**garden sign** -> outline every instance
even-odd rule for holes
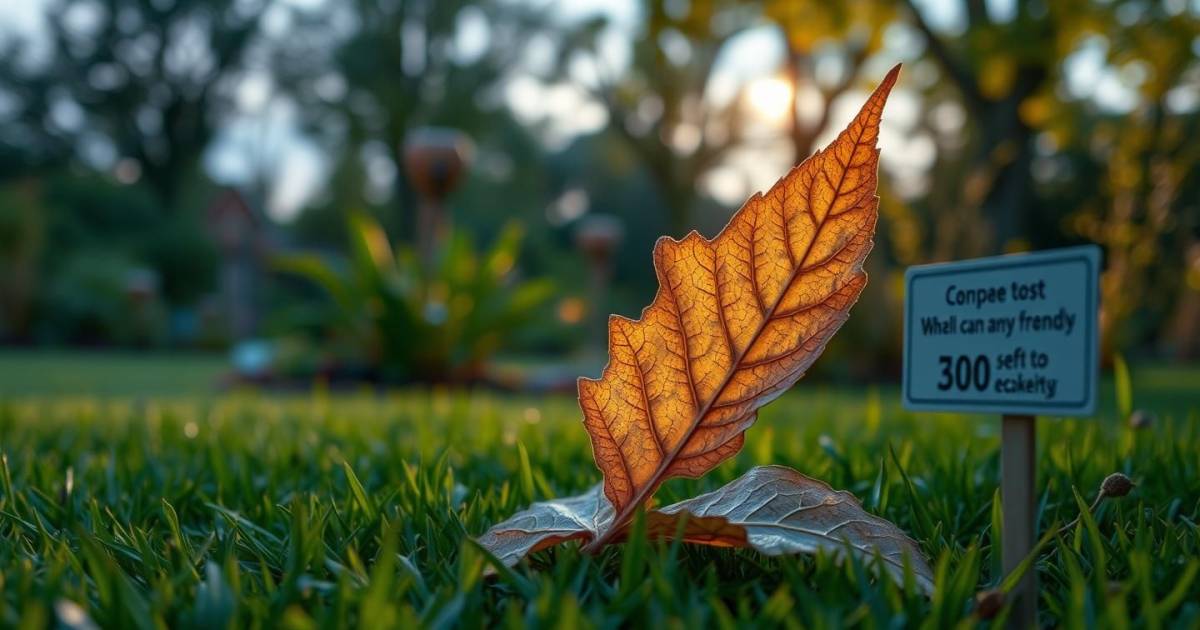
[[[907,269],[904,329],[903,403],[906,409],[927,411],[994,412],[1002,413],[1002,443],[1003,559],[1006,573],[1013,570],[1031,551],[1035,534],[1034,464],[1035,460],[1035,414],[1063,416],[1089,416],[1095,411],[1098,374],[1097,320],[1100,253],[1095,245],[914,267]],[[1014,623],[1031,628],[1036,618],[1036,584],[1031,570],[1018,587]]]

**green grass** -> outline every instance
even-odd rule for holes
[[[917,539],[936,569],[938,592],[931,600],[875,578],[867,566],[835,566],[827,557],[764,558],[753,552],[684,547],[638,540],[588,558],[573,544],[539,553],[510,572],[485,578],[486,559],[467,539],[535,500],[582,491],[599,479],[575,403],[570,397],[528,398],[481,392],[414,391],[336,396],[188,395],[190,384],[154,397],[32,395],[8,388],[0,401],[0,610],[0,626],[51,623],[65,601],[74,602],[103,627],[333,626],[494,625],[705,627],[757,623],[816,627],[974,624],[973,595],[1001,580],[995,533],[999,422],[995,417],[913,414],[899,410],[896,387],[845,389],[805,383],[765,409],[741,454],[701,480],[673,480],[658,494],[661,501],[682,499],[730,480],[756,464],[783,463],[859,495],[868,510],[893,520]],[[1200,626],[1200,370],[1134,369],[1133,404],[1159,413],[1155,425],[1135,433],[1115,417],[1112,386],[1105,387],[1106,410],[1096,420],[1042,421],[1038,438],[1041,531],[1075,518],[1105,475],[1120,470],[1139,482],[1131,496],[1102,503],[1094,518],[1050,541],[1037,561],[1043,622],[1071,626]]]
[[[0,350],[0,396],[72,396],[89,395],[105,397],[138,397],[164,395],[203,395],[213,391],[223,374],[229,371],[228,361],[224,356],[212,354],[154,354],[99,351],[85,353]]]

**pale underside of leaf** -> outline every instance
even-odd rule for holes
[[[678,518],[686,515],[684,539],[690,542],[702,542],[713,535],[710,526],[701,525],[694,531],[699,540],[693,539],[691,522],[699,518],[719,517],[746,539],[746,544],[759,552],[769,555],[824,552],[839,557],[850,554],[867,563],[878,556],[881,567],[899,584],[903,584],[906,565],[923,592],[931,593],[933,589],[932,573],[916,543],[891,522],[866,512],[851,493],[834,490],[824,482],[810,478],[790,468],[779,466],[756,467],[745,475],[715,491],[662,508],[657,513]]]
[[[933,575],[917,544],[889,521],[867,513],[850,493],[835,491],[826,484],[782,466],[765,466],[756,468],[719,489],[645,514],[647,537],[670,540],[680,534],[685,542],[722,547],[748,547],[767,555],[824,553],[843,561],[848,554],[867,564],[877,560],[881,569],[898,584],[904,585],[906,569],[925,594],[933,591]],[[509,567],[526,555],[568,540],[593,541],[612,525],[613,509],[600,484],[580,496],[538,503],[495,526],[478,539],[481,545]],[[621,541],[628,535],[629,524],[617,526],[611,541]]]
[[[604,495],[603,484],[597,484],[585,493],[577,496],[535,503],[503,522],[494,526],[478,538],[478,542],[505,564],[511,566],[530,553],[573,539],[591,540],[608,527],[613,516],[612,506]]]
[[[613,316],[609,329],[609,363],[599,380],[579,379],[579,399],[597,463],[604,475],[605,493],[616,510],[615,524],[622,525],[665,479],[677,476],[698,477],[740,450],[744,431],[754,422],[758,409],[784,392],[804,374],[845,319],[867,280],[861,264],[872,246],[878,203],[876,192],[878,151],[875,147],[883,104],[897,76],[893,69],[852,122],[832,144],[791,171],[765,194],[753,196],[714,239],[708,240],[693,232],[681,241],[660,238],[653,255],[660,289],[638,321]]]

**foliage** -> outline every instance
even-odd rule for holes
[[[519,280],[516,268],[522,231],[514,224],[503,230],[489,250],[481,254],[476,253],[470,239],[460,232],[453,233],[429,268],[419,263],[413,248],[399,244],[394,250],[380,224],[368,214],[353,211],[349,216],[349,261],[342,269],[314,254],[283,255],[276,260],[278,270],[303,276],[324,289],[336,309],[332,334],[347,336],[355,355],[343,358],[364,363],[374,376],[388,380],[469,380],[481,377],[486,362],[509,338],[532,321],[533,312],[550,298],[553,287],[545,280]]]
[[[1180,283],[1189,247],[1196,241],[1197,151],[1191,148],[1196,126],[1196,104],[1177,97],[1189,92],[1198,68],[1193,42],[1200,31],[1200,13],[1181,4],[1128,1],[1073,0],[1049,3],[1016,3],[1005,12],[986,2],[962,0],[941,8],[962,17],[953,25],[935,23],[938,11],[928,4],[906,0],[899,22],[920,32],[925,71],[937,71],[919,86],[924,111],[916,126],[937,147],[926,188],[883,203],[897,264],[904,265],[1094,241],[1105,247],[1103,346],[1109,351],[1145,346],[1150,339],[1177,336],[1168,346],[1195,346],[1197,335],[1184,326],[1168,333],[1163,324],[1195,305],[1197,293]],[[1117,100],[1107,88],[1116,85],[1122,93]]]
[[[1171,115],[1165,102],[1166,95],[1159,93],[1146,109],[1121,120],[1100,119],[1092,123],[1095,134],[1085,138],[1069,138],[1072,143],[1089,144],[1089,150],[1080,149],[1088,163],[1088,169],[1104,182],[1093,199],[1073,212],[1064,221],[1070,231],[1105,247],[1106,269],[1101,279],[1101,342],[1104,349],[1117,351],[1153,335],[1166,323],[1172,309],[1194,298],[1198,288],[1187,283],[1188,251],[1200,241],[1200,178],[1194,175],[1200,167],[1200,151],[1195,150],[1193,138],[1200,129],[1200,116]]]
[[[0,299],[4,300],[7,327],[0,325],[0,339],[29,342],[137,345],[158,345],[165,341],[166,309],[193,305],[212,288],[217,256],[204,228],[192,213],[162,213],[152,192],[142,185],[124,185],[102,176],[54,172],[44,176],[13,180],[0,187],[0,263],[7,270],[0,284]],[[127,280],[140,273],[154,286],[146,304],[135,304],[127,293]]]
[[[795,161],[800,161],[812,153],[818,139],[831,122],[834,101],[853,87],[869,57],[881,49],[883,30],[896,19],[897,7],[894,2],[875,0],[855,0],[833,3],[812,2],[808,3],[785,0],[768,0],[762,4],[765,17],[782,31],[786,52],[784,68],[789,79],[794,82],[788,118]],[[800,103],[802,93],[807,90],[819,93],[821,108],[816,121],[809,123],[803,120]],[[829,65],[834,58],[843,67],[836,78],[822,81],[817,72],[818,64]]]
[[[36,185],[30,182],[20,182],[0,189],[0,340],[19,338],[27,334],[32,316],[32,307],[38,287],[40,254],[45,236],[45,222],[37,197]]]
[[[2,120],[6,135],[23,140],[30,155],[65,164],[78,154],[95,170],[111,170],[121,158],[144,179],[157,198],[159,212],[176,210],[186,182],[197,175],[201,154],[215,135],[219,115],[231,109],[231,78],[245,69],[245,56],[257,30],[264,3],[227,0],[183,0],[159,4],[130,0],[112,0],[99,5],[85,0],[59,0],[47,4],[48,58],[36,61],[16,52],[30,43],[17,37],[0,41],[0,90],[13,99],[16,115]],[[66,112],[47,117],[48,111]]]
[[[488,564],[467,537],[533,501],[585,491],[596,477],[574,397],[417,390],[343,396],[179,395],[187,380],[154,384],[159,396],[88,397],[79,360],[35,363],[63,381],[52,397],[13,394],[11,374],[29,372],[28,356],[10,360],[0,353],[0,454],[0,624],[53,619],[56,607],[71,601],[102,626],[133,626],[140,611],[149,623],[180,627],[198,616],[230,617],[236,625],[338,626],[375,623],[403,626],[611,626],[654,622],[663,626],[786,625],[817,627],[980,624],[971,602],[974,592],[997,585],[1001,560],[996,538],[999,430],[994,417],[911,414],[900,409],[898,388],[803,388],[766,407],[743,452],[702,480],[672,480],[659,493],[665,504],[713,490],[761,463],[787,463],[854,493],[867,509],[911,532],[934,563],[937,597],[929,599],[872,577],[861,562],[836,566],[827,555],[764,557],[752,551],[675,545],[640,537],[591,557],[570,546],[535,553],[528,564],[484,578]],[[1200,407],[1194,370],[1134,368],[1137,403],[1160,416],[1152,427],[1135,432],[1115,410],[1111,382],[1103,390],[1101,413],[1095,421],[1042,422],[1039,437],[1040,532],[1079,515],[1072,488],[1088,502],[1106,474],[1122,470],[1139,484],[1130,496],[1101,505],[1092,522],[1050,542],[1037,562],[1044,625],[1193,627],[1200,619],[1200,577],[1193,575],[1200,548]]]
[[[302,120],[321,140],[338,150],[326,208],[369,207],[391,210],[378,213],[388,230],[401,234],[412,234],[415,226],[401,223],[412,216],[402,209],[415,207],[416,198],[403,167],[402,151],[409,130],[425,125],[453,127],[471,136],[480,147],[480,168],[487,171],[488,161],[501,160],[511,175],[488,178],[483,204],[463,205],[466,211],[480,210],[473,219],[487,223],[496,198],[508,199],[510,207],[522,208],[521,199],[533,205],[544,200],[528,197],[528,191],[538,189],[540,150],[497,99],[481,96],[503,88],[502,83],[521,58],[533,35],[545,26],[535,10],[493,0],[442,0],[434,3],[357,0],[353,2],[289,7],[293,34],[273,47],[272,68],[284,94],[299,101]],[[489,32],[481,51],[460,50],[460,25],[469,22]],[[387,181],[370,181],[369,170],[393,169]],[[354,29],[330,29],[329,24],[341,21],[353,22]],[[461,222],[465,230],[474,222]]]
[[[43,290],[40,307],[41,315],[34,327],[35,335],[44,343],[55,345],[70,344],[93,345],[113,344],[142,347],[160,345],[164,340],[166,332],[164,305],[157,296],[135,297],[128,291],[130,279],[147,271],[120,253],[95,249],[76,252],[62,262],[56,274]]]
[[[811,155],[819,138],[831,129],[834,101],[857,85],[867,57],[879,51],[883,29],[895,19],[895,5],[875,0],[833,3],[775,1],[701,0],[685,3],[639,2],[644,18],[633,40],[631,66],[620,73],[612,67],[600,43],[609,25],[599,18],[581,23],[563,36],[560,73],[567,74],[571,64],[586,56],[599,70],[593,85],[587,86],[608,111],[608,131],[624,142],[655,183],[671,235],[681,235],[692,229],[724,222],[724,208],[713,208],[702,197],[700,184],[739,149],[765,140],[752,134],[753,117],[745,107],[742,88],[724,103],[711,100],[719,60],[739,36],[764,27],[779,32],[787,50],[781,74],[794,84],[787,122],[795,163]],[[816,121],[804,121],[798,100],[809,90],[820,100],[820,111]],[[842,68],[835,78],[817,77],[816,65],[830,66],[835,59]]]
[[[610,66],[600,42],[607,25],[601,17],[583,23],[567,34],[560,56],[560,74],[568,71],[569,63],[581,55],[591,59],[599,74],[591,90],[608,112],[608,129],[622,140],[653,180],[672,235],[681,235],[698,225],[699,182],[735,148],[744,141],[744,113],[737,98],[719,106],[702,106],[718,57],[729,41],[752,26],[756,15],[752,8],[730,0],[702,0],[682,5],[683,11],[673,10],[667,3],[648,1],[640,3],[646,17],[634,39],[630,69],[618,75]],[[696,141],[676,142],[682,136],[692,137]]]

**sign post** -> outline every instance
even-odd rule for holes
[[[988,412],[1001,414],[1001,491],[1003,507],[1002,559],[1005,572],[1011,572],[1032,550],[1036,536],[1036,415],[1087,416],[1094,414],[1098,376],[1098,285],[1100,248],[1087,246],[913,267],[906,271],[903,398],[905,409],[927,411]],[[1016,587],[1011,626],[1025,628],[1036,626],[1037,608],[1036,576],[1031,568]]]
[[[1001,488],[1003,511],[1003,533],[1002,564],[1006,573],[1016,568],[1033,547],[1036,536],[1036,503],[1035,480],[1036,426],[1035,415],[1007,415],[1002,416],[1001,443],[1001,467],[1002,477]],[[1012,615],[1013,623],[1023,628],[1035,627],[1037,611],[1037,585],[1035,572],[1032,566],[1014,590],[1017,596]]]

